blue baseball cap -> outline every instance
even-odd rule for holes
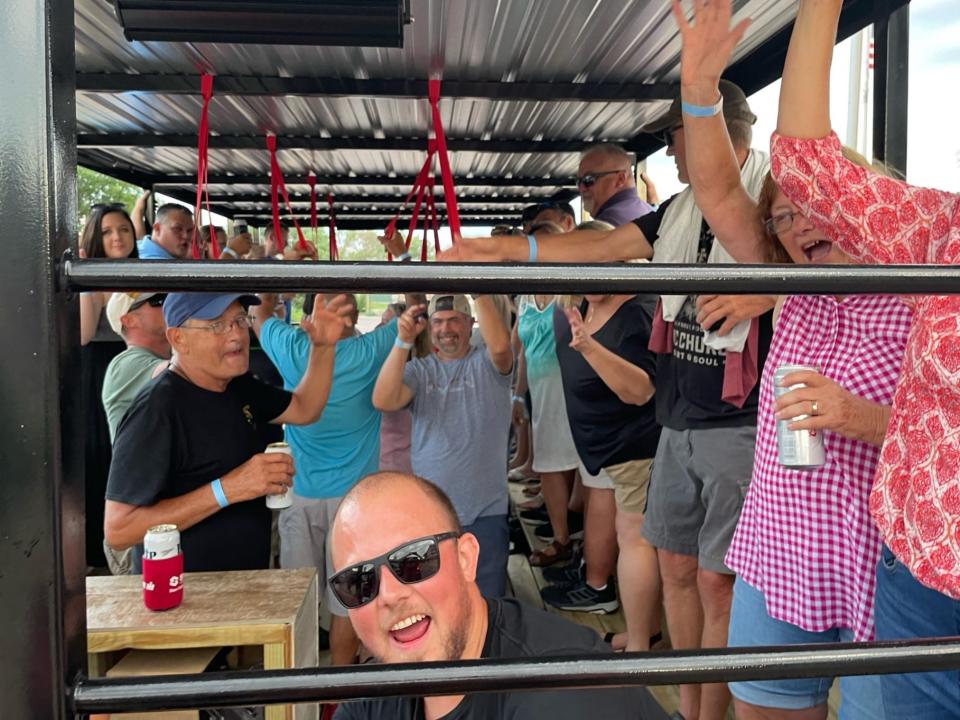
[[[238,301],[246,308],[252,305],[259,305],[261,301],[255,295],[239,293],[233,294],[201,293],[172,293],[168,294],[163,306],[163,312],[166,325],[170,328],[182,326],[188,319],[213,320],[221,316],[234,302]]]

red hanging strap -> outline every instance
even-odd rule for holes
[[[200,222],[201,200],[204,198],[208,214],[211,253],[214,258],[219,258],[220,250],[217,241],[210,208],[209,193],[207,185],[208,171],[209,106],[213,93],[213,76],[205,72],[201,75],[201,84],[202,106],[198,130],[197,173],[197,189],[194,212],[195,223],[191,243],[191,254],[194,259],[201,259],[198,237]]]
[[[298,246],[302,249],[307,249],[307,243],[294,214],[276,155],[277,148],[276,143],[276,137],[274,133],[268,132],[266,137],[268,150],[270,155],[271,200],[273,228],[278,247],[282,250],[285,244],[280,231],[279,202],[279,196],[282,195],[286,209],[290,216],[298,237]]]
[[[336,229],[334,203],[334,198],[332,193],[327,193],[328,214],[329,226],[329,261],[337,261],[339,258],[336,236]]]
[[[434,189],[434,178],[431,177],[428,189],[429,193],[429,207],[430,219],[434,237],[434,247],[435,257],[441,252],[439,234],[439,224]]]
[[[435,151],[435,145],[432,140],[428,142],[428,152],[425,161],[417,175],[410,191],[396,214],[387,225],[385,236],[390,239],[396,231],[396,227],[400,216],[415,194],[418,196],[414,212],[414,216],[406,242],[407,247],[409,247],[413,230],[416,224],[416,219],[422,199],[423,188],[432,166],[433,155]],[[392,260],[392,255],[388,253],[388,260]]]
[[[433,126],[435,136],[445,200],[447,218],[454,243],[460,235],[460,222],[452,173],[450,167],[446,143],[439,110],[440,80],[430,79],[428,83],[428,91],[432,114]]]
[[[316,184],[316,174],[312,171],[308,173],[307,181],[310,189],[310,220],[314,242],[316,242],[317,237],[318,223]]]

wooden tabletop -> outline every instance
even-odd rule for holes
[[[146,629],[215,627],[229,625],[293,624],[307,592],[316,576],[316,569],[305,569],[191,573],[184,574],[184,598],[181,605],[171,610],[157,612],[146,609],[143,602],[141,575],[90,577],[86,578],[87,620],[88,634]]]

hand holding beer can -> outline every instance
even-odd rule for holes
[[[180,534],[176,525],[164,524],[151,527],[146,533],[143,544],[142,573],[142,580],[144,604],[148,609],[156,611],[171,609],[179,605],[183,598],[183,556],[180,543]]]
[[[283,509],[292,506],[292,488],[288,487],[283,493],[268,495],[266,497],[266,504],[269,509]],[[270,443],[265,450],[265,453],[284,453],[291,456],[291,451],[289,445],[285,442]]]
[[[794,418],[775,421],[779,463],[786,467],[799,470],[812,470],[825,465],[825,452],[822,433],[813,434],[808,430],[789,430],[788,425],[792,422],[808,418],[806,414]],[[784,365],[777,368],[774,375],[774,397],[778,398],[793,390],[803,388],[805,384],[797,384],[787,387],[781,386],[782,379],[791,373],[806,371],[818,373],[819,368],[803,365]]]

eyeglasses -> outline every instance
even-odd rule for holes
[[[144,305],[148,305],[155,308],[163,307],[162,306],[166,298],[166,294],[155,294],[144,300],[135,302],[131,305],[130,310],[134,310]]]
[[[403,584],[415,584],[426,580],[436,575],[440,568],[439,543],[445,540],[459,538],[460,532],[447,532],[410,541],[378,557],[351,566],[337,573],[329,579],[329,586],[342,605],[348,609],[355,609],[367,604],[376,598],[379,592],[380,576],[378,569],[382,566],[388,567],[396,579]]]
[[[624,170],[614,170],[610,171],[606,171],[586,174],[577,178],[577,187],[586,187],[588,188],[592,186],[597,182],[599,178],[609,175],[624,172]]]
[[[253,321],[249,315],[241,314],[231,321],[219,320],[213,322],[207,325],[199,326],[181,326],[181,329],[194,330],[203,330],[211,332],[214,336],[221,336],[226,334],[235,328],[244,331],[252,327]]]
[[[682,130],[682,125],[680,126],[665,130],[662,134],[661,139],[667,147],[672,147],[675,142],[675,135],[678,130]]]
[[[791,228],[794,222],[795,216],[800,214],[793,211],[786,211],[767,219],[764,223],[764,227],[769,234],[773,235],[785,232]]]

